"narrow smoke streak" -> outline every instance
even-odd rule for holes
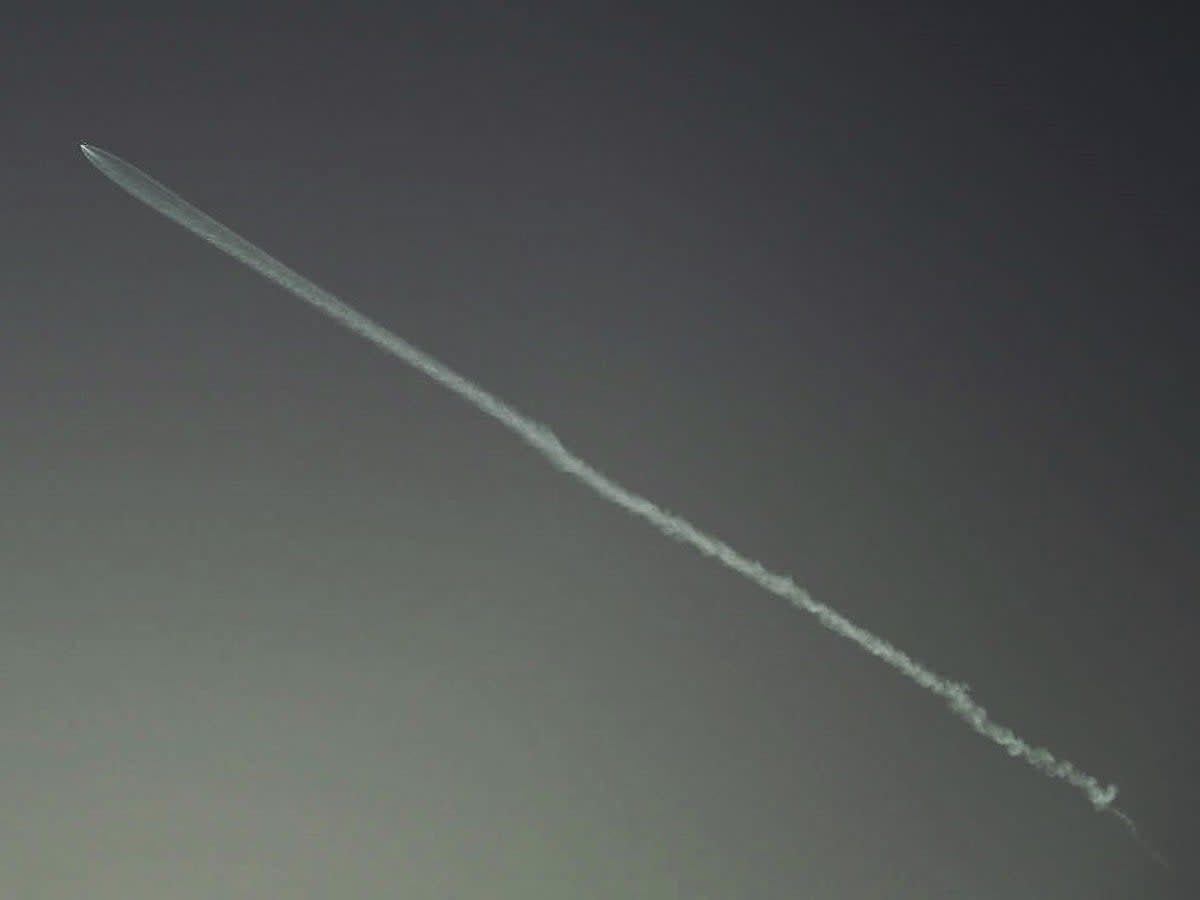
[[[824,627],[858,645],[925,689],[945,700],[952,711],[975,731],[1046,775],[1066,782],[1082,792],[1096,809],[1114,814],[1142,841],[1135,825],[1127,815],[1111,805],[1117,793],[1116,785],[1105,786],[1067,761],[1058,759],[1046,749],[1030,745],[1008,728],[990,721],[986,709],[969,696],[967,687],[935,673],[887,642],[817,601],[788,577],[776,574],[678,516],[618,484],[566,449],[549,428],[532,420],[414,346],[364,316],[201,211],[130,164],[105,151],[84,144],[80,147],[89,161],[114,182],[140,200],[410,365],[414,366],[506,426],[555,465],[613,503],[642,518],[665,535],[686,544],[735,571],[757,585],[816,617]]]

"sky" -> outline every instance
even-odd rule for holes
[[[1195,891],[1197,638],[1200,362],[1196,360],[1197,36],[1181,19],[1135,11],[1028,17],[1003,4],[565,4],[462,3],[328,14],[18,14],[0,31],[3,149],[0,190],[0,885],[29,900],[412,898],[1177,898]],[[996,720],[1119,790],[1118,802],[1173,864],[1164,870],[1113,817],[974,734],[938,700],[801,612],[599,499],[479,411],[130,198],[85,161],[81,141],[118,154],[356,308],[540,422],[597,469],[805,587],[814,597],[970,690]]]

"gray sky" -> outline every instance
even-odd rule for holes
[[[0,36],[4,129],[0,357],[0,868],[15,897],[290,898],[1172,897],[1190,894],[1196,661],[1197,364],[1192,351],[1197,139],[1192,35],[1170,19],[1020,20],[1008,10],[807,11],[758,5],[563,8],[462,3],[452,11],[315,19],[18,17]],[[356,338],[115,189],[79,155],[81,140],[116,152],[357,308],[545,424],[597,468],[757,559],[972,692],[1001,723],[1121,789],[1119,801],[1177,864],[1168,874],[1076,792],[1008,758],[905,679],[780,601],[598,500],[458,398]]]

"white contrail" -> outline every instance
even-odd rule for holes
[[[1009,729],[991,721],[985,709],[969,696],[967,687],[939,675],[882,639],[814,599],[787,576],[776,574],[680,517],[621,486],[566,449],[549,428],[517,412],[512,407],[401,338],[361,314],[198,209],[132,165],[103,150],[82,143],[82,152],[101,172],[137,198],[400,359],[417,368],[501,422],[560,469],[579,480],[606,499],[649,522],[662,533],[710,556],[754,583],[816,617],[822,625],[879,658],[922,687],[946,700],[951,710],[977,732],[1046,775],[1061,779],[1084,793],[1096,809],[1114,813],[1143,841],[1130,817],[1111,805],[1118,791],[1115,785],[1104,786],[1066,760],[1059,760],[1046,749],[1030,745]]]

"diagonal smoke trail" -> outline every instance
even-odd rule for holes
[[[403,339],[380,326],[224,226],[130,164],[105,151],[84,144],[80,147],[89,161],[114,182],[140,200],[410,365],[414,366],[500,422],[562,470],[613,503],[646,520],[660,532],[711,557],[766,590],[815,616],[822,625],[877,657],[920,686],[945,700],[952,711],[975,731],[1048,776],[1061,779],[1085,794],[1095,808],[1115,814],[1142,841],[1130,817],[1111,805],[1118,791],[1115,785],[1104,786],[1066,760],[1057,759],[1049,750],[1028,744],[1008,728],[991,721],[985,708],[970,698],[967,687],[935,673],[890,644],[810,596],[789,577],[776,574],[678,516],[618,484],[566,449],[549,428],[527,417]]]

